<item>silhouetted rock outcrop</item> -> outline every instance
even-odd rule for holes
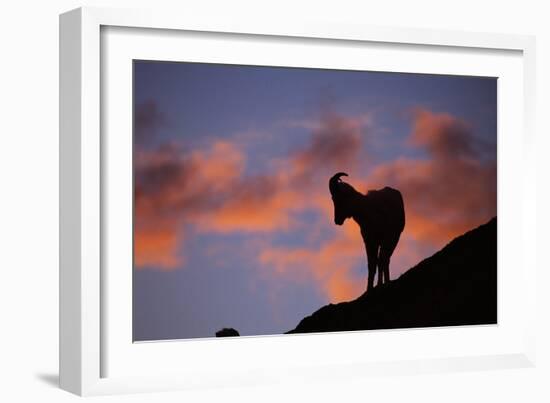
[[[224,328],[216,332],[216,337],[229,337],[240,336],[240,335],[237,330],[236,330],[233,328]]]
[[[468,232],[452,241],[441,250],[418,264],[393,281],[362,295],[353,301],[327,305],[302,320],[297,327],[286,333],[301,333],[423,327],[483,324],[495,324],[497,320],[497,221],[495,217],[487,223]]]

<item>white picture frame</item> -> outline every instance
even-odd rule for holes
[[[339,377],[353,377],[384,373],[394,374],[532,366],[535,361],[535,224],[536,220],[534,178],[534,91],[535,87],[534,38],[529,36],[357,26],[316,21],[294,22],[198,19],[193,16],[138,10],[81,8],[60,15],[60,385],[64,389],[80,395],[89,395],[265,383],[291,382],[315,379],[332,380],[336,371]],[[113,278],[107,273],[105,229],[111,220],[102,210],[109,201],[105,191],[111,174],[106,148],[124,150],[128,143],[115,145],[103,136],[110,131],[105,94],[122,95],[119,119],[129,123],[123,107],[129,88],[101,79],[111,67],[104,65],[106,41],[101,35],[116,26],[110,46],[117,46],[116,31],[130,37],[140,29],[156,33],[141,45],[156,48],[156,57],[172,58],[170,50],[179,33],[192,32],[197,37],[217,32],[217,40],[232,37],[276,41],[321,41],[335,50],[347,44],[410,47],[427,54],[422,72],[469,72],[468,66],[451,67],[468,52],[474,55],[510,55],[502,65],[511,66],[505,81],[516,98],[517,115],[499,123],[499,267],[519,266],[521,274],[516,286],[515,302],[507,291],[513,284],[504,280],[499,283],[499,307],[513,312],[508,326],[408,331],[355,332],[347,334],[244,338],[228,340],[202,340],[177,343],[151,343],[146,347],[134,345],[127,335],[128,288],[122,295],[127,305],[114,303],[108,293],[125,278]],[[367,338],[401,340],[420,347],[416,355],[399,349],[381,356],[318,354],[319,349],[342,344],[358,347]],[[449,53],[449,61],[430,65],[431,50]],[[436,349],[437,340],[463,340],[464,349],[451,349],[444,344]],[[503,224],[522,240],[519,248],[508,247],[514,240],[500,231]],[[476,71],[492,71],[490,57],[485,68],[483,60]],[[322,60],[311,56],[312,66],[325,67]],[[189,357],[183,364],[168,357],[179,355]],[[292,351],[292,355],[282,358],[281,351]],[[106,288],[105,278],[115,285]],[[223,360],[214,363],[213,356]],[[132,58],[131,51],[123,57]],[[309,63],[304,59],[297,64]]]

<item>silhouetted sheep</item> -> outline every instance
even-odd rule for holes
[[[378,267],[378,286],[389,281],[389,265],[391,256],[398,242],[405,225],[405,216],[403,200],[401,194],[398,190],[388,187],[378,190],[369,190],[365,196],[357,191],[350,185],[341,180],[341,176],[349,176],[341,172],[334,175],[329,181],[329,187],[334,206],[334,220],[336,225],[342,225],[347,218],[352,218],[359,225],[366,249],[368,264],[368,284],[367,291],[373,288],[375,274]]]

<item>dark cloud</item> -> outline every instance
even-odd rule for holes
[[[150,267],[169,271],[184,266],[183,243],[189,235],[187,230],[211,233],[261,232],[274,233],[295,228],[297,213],[316,211],[318,222],[307,222],[309,235],[315,226],[332,235],[314,247],[286,247],[278,248],[268,244],[256,251],[259,265],[268,265],[275,273],[312,280],[331,298],[342,299],[357,292],[352,273],[354,266],[365,258],[356,226],[348,225],[343,230],[331,232],[332,205],[327,188],[328,175],[341,170],[349,170],[350,175],[366,189],[393,186],[401,191],[405,200],[407,224],[396,258],[403,257],[403,267],[421,258],[415,253],[420,246],[440,247],[454,237],[482,223],[496,214],[496,150],[480,143],[469,125],[454,116],[419,109],[414,112],[408,146],[426,151],[426,159],[398,159],[378,165],[368,177],[361,179],[360,168],[364,162],[365,118],[346,117],[335,113],[323,114],[320,120],[310,125],[311,135],[304,147],[282,158],[267,175],[245,175],[246,155],[242,143],[234,139],[214,140],[200,148],[189,150],[170,143],[160,147],[140,147],[136,153],[135,242],[135,267]]]
[[[440,243],[483,223],[496,214],[497,171],[496,166],[496,147],[490,148],[475,137],[471,128],[463,121],[448,114],[436,114],[429,111],[419,109],[414,114],[413,129],[409,138],[409,143],[428,152],[429,159],[413,160],[404,159],[380,165],[371,177],[367,179],[367,183],[382,186],[388,185],[395,187],[401,191],[404,197],[408,217],[406,230],[420,240]],[[484,152],[484,159],[479,155]]]
[[[135,140],[138,142],[147,142],[154,138],[158,134],[158,130],[167,126],[167,119],[165,114],[160,110],[156,101],[152,100],[148,100],[135,106],[134,117]]]
[[[320,173],[324,176],[328,173],[335,170],[352,170],[357,164],[357,160],[360,153],[364,155],[362,148],[364,139],[364,122],[360,119],[343,116],[331,111],[326,111],[321,117],[319,124],[313,128],[309,144],[302,150],[293,154],[291,160],[294,167],[296,178],[308,182]]]
[[[218,196],[224,194],[240,176],[242,169],[243,156],[240,150],[230,143],[218,141],[208,145],[204,150],[186,151],[176,145],[166,145],[149,150],[142,149],[135,154],[135,214],[134,218],[135,250],[134,256],[137,267],[150,266],[165,269],[174,269],[183,263],[179,247],[184,237],[182,222],[187,218],[197,216],[213,209],[224,200]],[[156,250],[147,245],[157,245]]]
[[[440,114],[436,115],[429,111],[424,109],[419,108],[414,111],[414,124],[413,131],[410,138],[412,143],[417,146],[424,147],[429,151],[433,158],[449,159],[474,158],[478,158],[481,151],[485,148],[485,144],[478,140],[474,135],[471,126],[464,121],[447,114]]]
[[[154,221],[164,222],[166,231],[162,233],[163,239],[171,239],[171,246],[177,243],[174,239],[183,238],[182,223],[193,224],[198,231],[220,232],[247,231],[264,232],[289,229],[293,224],[292,215],[297,212],[313,208],[311,190],[318,184],[325,184],[327,176],[333,169],[351,169],[356,163],[362,144],[362,120],[326,112],[312,130],[310,140],[305,147],[286,156],[278,167],[268,174],[249,176],[244,175],[245,154],[239,141],[215,140],[202,149],[186,150],[174,144],[167,144],[154,148],[141,146],[136,153],[135,174],[135,190],[136,232],[145,239],[149,239],[158,232]],[[177,262],[176,258],[168,259],[159,257],[159,262]],[[177,235],[168,238],[169,229]],[[147,109],[150,115],[153,108],[152,103]]]

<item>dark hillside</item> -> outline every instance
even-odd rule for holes
[[[485,324],[495,324],[497,320],[497,219],[495,217],[487,223],[456,238],[434,255],[424,260],[390,283],[364,294],[355,300],[348,302],[327,305],[302,320],[297,327],[287,333],[300,333],[422,327]]]

